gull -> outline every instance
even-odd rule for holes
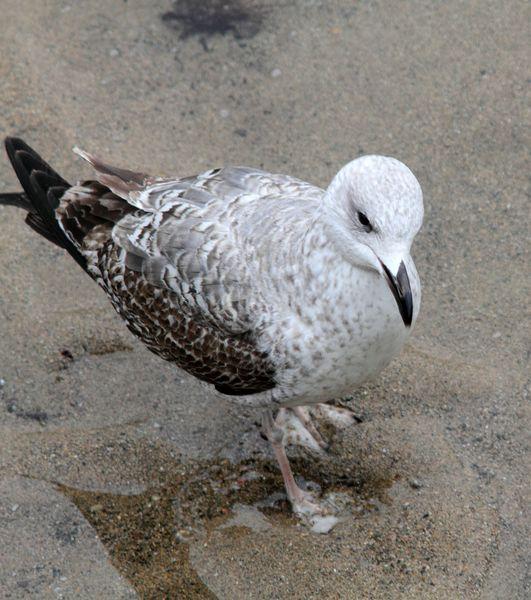
[[[407,166],[393,158],[375,155],[360,156],[339,170],[325,190],[290,176],[247,167],[222,167],[187,177],[158,177],[114,167],[77,148],[73,150],[95,168],[95,179],[69,184],[20,138],[6,138],[5,148],[24,192],[0,194],[0,204],[17,206],[27,211],[26,224],[68,253],[101,286],[130,330],[154,353],[213,386],[220,393],[236,397],[243,404],[265,408],[261,430],[272,445],[294,513],[310,519],[327,513],[314,497],[296,484],[285,450],[285,442],[299,441],[319,451],[327,446],[311,419],[316,413],[339,426],[350,421],[347,412],[324,403],[344,396],[380,371],[396,356],[410,335],[420,307],[420,281],[409,251],[424,218],[421,186]]]

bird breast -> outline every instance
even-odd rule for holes
[[[310,258],[303,288],[291,295],[285,315],[269,325],[264,336],[280,367],[277,372],[278,386],[274,393],[276,400],[299,403],[323,402],[350,393],[357,385],[379,373],[400,350],[409,336],[410,329],[405,327],[393,297],[384,279],[376,273],[355,267],[343,261],[328,246],[322,248]],[[412,288],[417,305],[420,296],[417,273],[412,267]]]

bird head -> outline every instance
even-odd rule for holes
[[[386,281],[396,301],[401,316],[406,327],[410,327],[413,319],[413,302],[408,267],[412,262],[410,258],[410,249],[414,238],[421,226],[423,217],[422,191],[416,178],[407,166],[393,158],[375,155],[367,155],[350,162],[337,173],[325,193],[322,205],[323,217],[330,239],[344,259],[358,267],[372,271]]]

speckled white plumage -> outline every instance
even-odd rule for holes
[[[291,177],[240,167],[212,170],[191,179],[146,179],[142,185],[128,184],[112,175],[100,173],[98,180],[140,211],[130,213],[114,225],[111,239],[125,251],[125,263],[139,270],[150,285],[171,291],[178,310],[235,336],[250,331],[258,351],[267,354],[275,368],[275,387],[262,393],[239,397],[242,402],[266,406],[272,403],[306,404],[333,399],[349,392],[356,385],[379,372],[398,353],[412,329],[405,327],[378,260],[385,262],[394,275],[403,260],[411,283],[415,321],[420,303],[420,284],[409,250],[423,217],[421,188],[410,170],[396,159],[367,155],[348,164],[337,174],[326,191]],[[358,223],[357,212],[364,213],[375,229],[369,233]],[[70,196],[80,193],[73,187]],[[91,156],[78,152],[94,163]],[[62,202],[69,203],[68,193]]]
[[[341,170],[321,198],[315,198],[312,212],[292,225],[292,237],[285,240],[294,247],[303,230],[305,239],[295,265],[297,277],[285,279],[274,294],[278,314],[284,310],[280,319],[271,322],[263,334],[264,343],[273,347],[285,366],[279,378],[279,386],[271,392],[274,399],[283,402],[307,404],[341,396],[363,381],[376,374],[397,354],[411,332],[402,321],[394,299],[382,274],[378,258],[384,262],[396,273],[400,262],[404,261],[410,281],[413,299],[413,324],[416,319],[420,304],[420,281],[409,251],[414,237],[422,223],[423,209],[420,186],[408,168],[397,160],[386,157],[368,156],[349,163]],[[360,227],[356,215],[358,211],[365,213],[375,228],[369,234]],[[279,255],[272,270],[282,273],[294,269]]]

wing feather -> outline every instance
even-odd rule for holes
[[[265,303],[258,286],[252,284],[256,276],[239,238],[236,225],[243,212],[250,210],[265,197],[274,196],[280,203],[285,198],[303,194],[310,199],[321,198],[322,190],[292,177],[271,174],[261,170],[247,167],[228,167],[210,170],[196,176],[177,179],[158,178],[111,166],[88,153],[75,148],[75,151],[96,169],[99,185],[107,187],[116,196],[105,198],[107,212],[114,210],[122,198],[129,206],[129,211],[121,211],[121,218],[113,223],[111,235],[114,244],[125,251],[125,264],[127,268],[139,274],[152,286],[170,291],[181,311],[195,319],[212,324],[231,334],[240,334],[255,330]],[[92,253],[94,247],[89,234],[86,245]],[[98,210],[93,208],[91,214],[98,218]]]

